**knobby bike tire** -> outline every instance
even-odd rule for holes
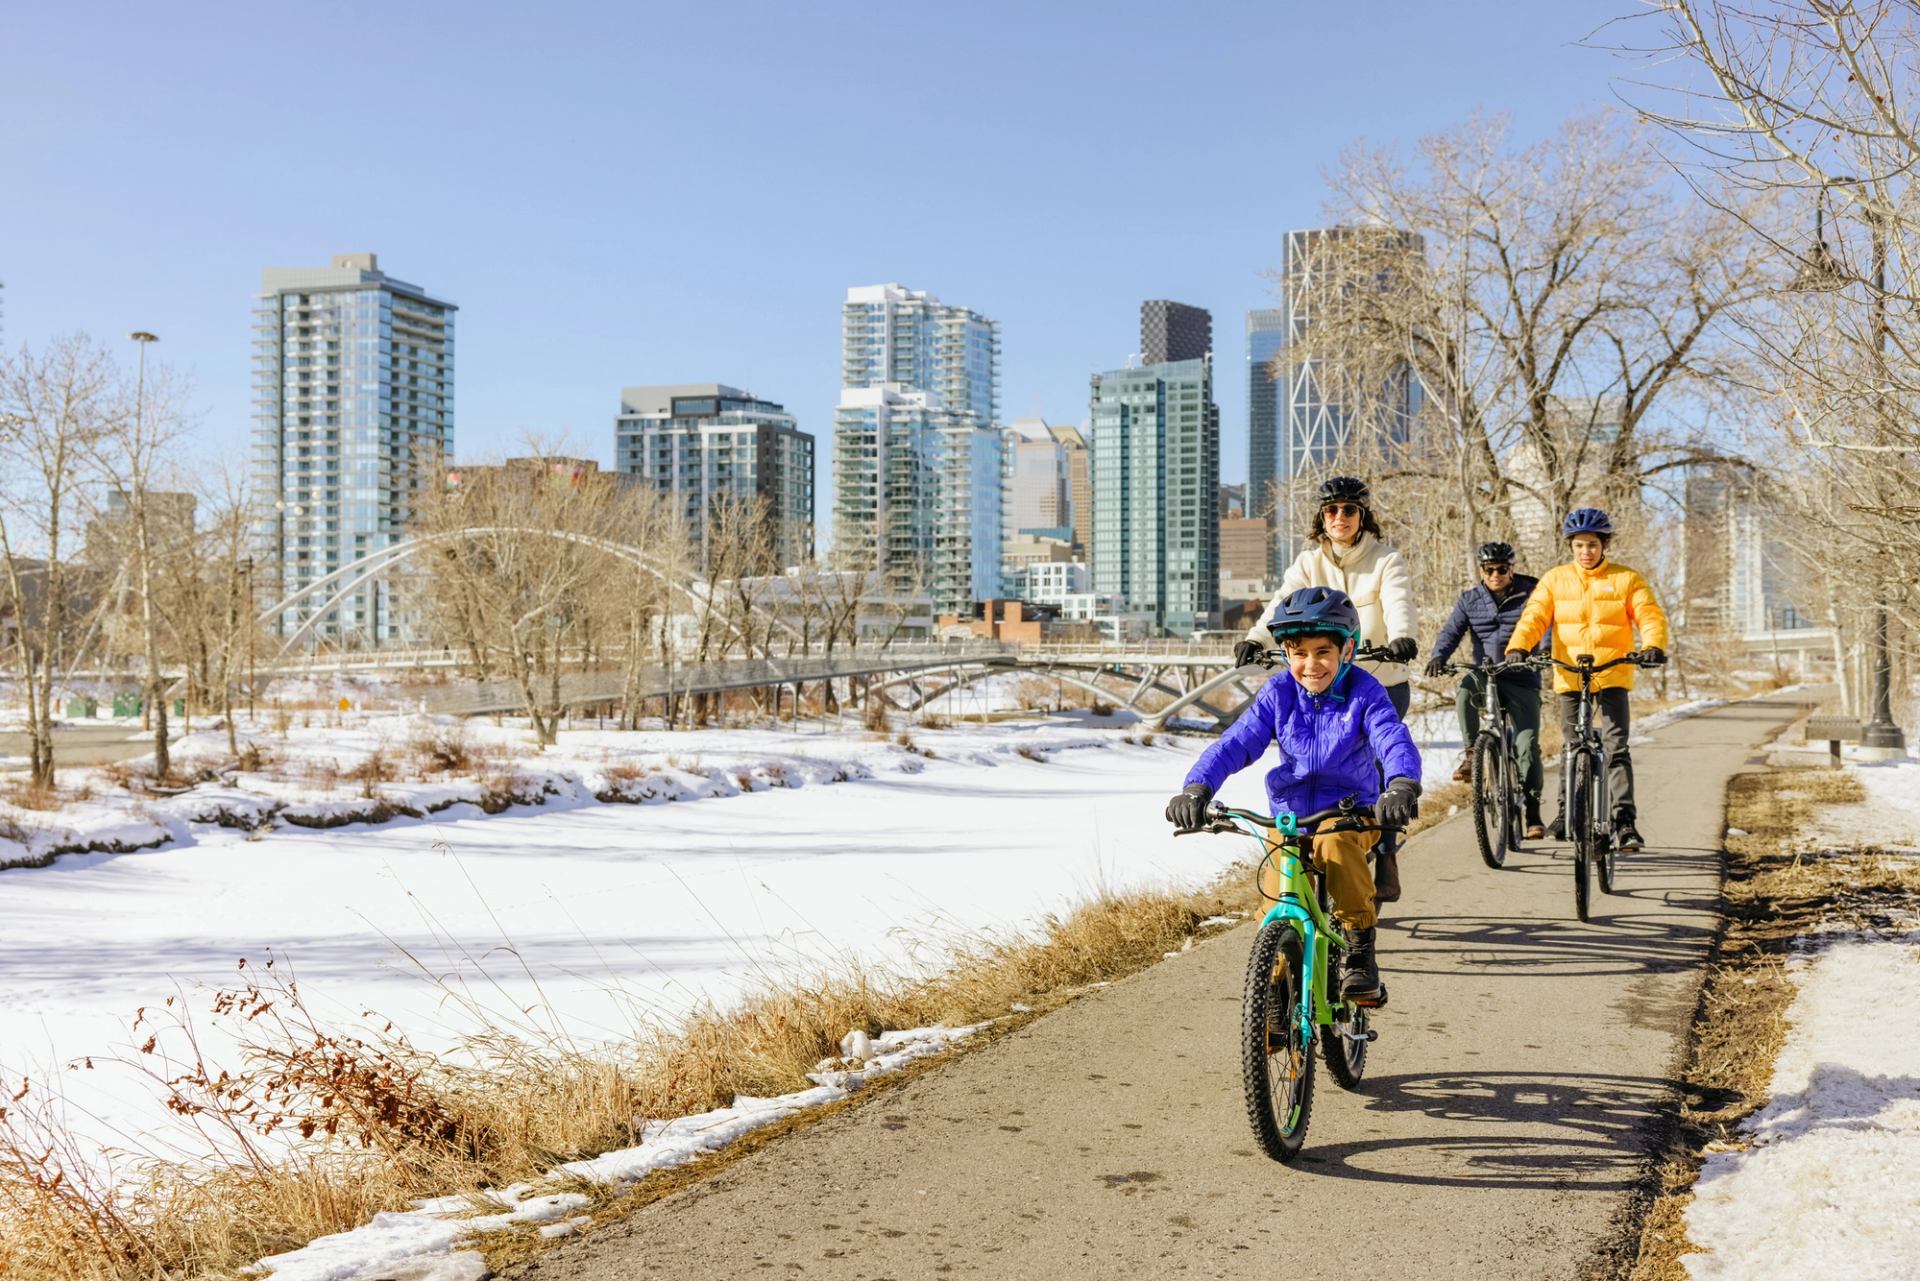
[[[1577,917],[1583,923],[1590,919],[1590,885],[1589,866],[1593,852],[1594,840],[1590,785],[1591,760],[1583,750],[1573,753],[1567,823],[1574,846],[1575,901]]]
[[[1480,853],[1487,866],[1497,870],[1503,867],[1509,842],[1508,799],[1504,768],[1504,750],[1496,734],[1483,732],[1477,737],[1472,763],[1474,826]]]
[[[1525,808],[1526,798],[1524,774],[1516,753],[1507,750],[1513,740],[1502,737],[1502,756],[1506,776],[1508,835],[1507,847],[1509,852],[1522,850],[1525,833]]]
[[[1304,1041],[1298,1025],[1297,1004],[1307,977],[1303,967],[1301,937],[1289,923],[1277,921],[1265,925],[1257,934],[1249,961],[1243,1003],[1242,1055],[1246,1110],[1258,1144],[1269,1157],[1283,1163],[1292,1161],[1302,1149],[1310,1118],[1315,1064],[1312,1046]],[[1276,1083],[1274,1068],[1279,1067],[1281,1079]]]
[[[1615,879],[1617,846],[1611,827],[1605,835],[1600,835],[1597,830],[1599,816],[1606,813],[1600,793],[1600,772],[1596,771],[1592,789],[1593,801],[1591,807],[1595,816],[1596,832],[1593,849],[1593,859],[1601,890],[1609,895],[1615,893]]]
[[[1366,1010],[1350,1002],[1337,1000],[1333,1003],[1334,1023],[1321,1031],[1321,1046],[1326,1064],[1337,1084],[1349,1091],[1358,1087],[1365,1073],[1369,1043],[1364,1037],[1369,1028]],[[1329,985],[1337,983],[1344,970],[1342,950],[1329,948]],[[1349,1039],[1345,1033],[1350,1031],[1362,1039]]]

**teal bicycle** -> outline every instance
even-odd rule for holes
[[[1290,1163],[1301,1151],[1311,1114],[1316,1042],[1334,1079],[1346,1089],[1357,1087],[1365,1071],[1369,1046],[1378,1035],[1369,1025],[1368,1006],[1329,995],[1339,987],[1335,978],[1349,942],[1329,913],[1326,886],[1311,851],[1315,835],[1340,831],[1398,831],[1367,822],[1373,812],[1349,795],[1337,806],[1300,818],[1288,813],[1276,817],[1215,805],[1200,832],[1244,832],[1262,840],[1269,850],[1262,866],[1276,869],[1279,880],[1277,899],[1260,923],[1249,962],[1244,993],[1241,1050],[1247,1114],[1260,1147],[1271,1159]]]

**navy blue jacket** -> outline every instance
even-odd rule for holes
[[[1404,776],[1419,782],[1422,770],[1418,749],[1379,681],[1363,669],[1349,665],[1325,694],[1311,695],[1286,671],[1279,672],[1260,688],[1253,704],[1198,757],[1184,781],[1203,784],[1216,793],[1228,777],[1261,759],[1270,745],[1278,745],[1280,762],[1266,775],[1267,795],[1275,813],[1309,814],[1336,804],[1349,793],[1361,804],[1372,805],[1380,793],[1379,761],[1388,780]]]
[[[1452,613],[1437,635],[1431,650],[1431,658],[1443,661],[1449,658],[1467,633],[1472,635],[1475,660],[1499,662],[1504,656],[1506,645],[1538,580],[1534,576],[1515,574],[1505,601],[1496,601],[1487,587],[1481,584],[1461,594]],[[1537,689],[1541,685],[1538,673],[1530,671],[1504,673],[1500,681]],[[1545,652],[1545,638],[1535,652]]]

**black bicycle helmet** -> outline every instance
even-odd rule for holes
[[[1482,544],[1477,551],[1477,563],[1482,566],[1494,564],[1503,564],[1512,565],[1516,560],[1514,548],[1509,543],[1502,541],[1491,541]]]
[[[1331,476],[1319,486],[1319,501],[1321,505],[1337,502],[1353,502],[1365,507],[1370,506],[1370,488],[1364,480],[1351,476]]]
[[[1317,634],[1358,638],[1360,625],[1358,613],[1349,596],[1340,590],[1321,586],[1299,588],[1281,600],[1267,626],[1270,633],[1276,638]]]
[[[1598,508],[1584,507],[1570,512],[1563,522],[1562,531],[1563,537],[1568,538],[1578,534],[1592,534],[1610,538],[1615,531],[1610,518],[1606,512]]]

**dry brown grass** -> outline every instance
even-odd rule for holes
[[[1920,902],[1920,868],[1913,860],[1872,854],[1808,856],[1807,826],[1818,807],[1860,802],[1864,791],[1854,775],[1813,768],[1748,773],[1731,780],[1728,796],[1727,824],[1748,834],[1728,837],[1723,897],[1723,931],[1712,954],[1698,1003],[1686,1062],[1678,1128],[1638,1208],[1619,1274],[1633,1281],[1686,1281],[1685,1255],[1696,1251],[1685,1235],[1684,1215],[1706,1152],[1744,1145],[1739,1124],[1766,1103],[1773,1066],[1787,1032],[1785,1013],[1795,990],[1786,968],[1795,940],[1831,923],[1880,924]]]
[[[92,799],[94,793],[92,788],[84,783],[67,786],[39,784],[25,778],[8,780],[0,788],[0,802],[22,810],[37,812],[55,812],[67,805]]]

